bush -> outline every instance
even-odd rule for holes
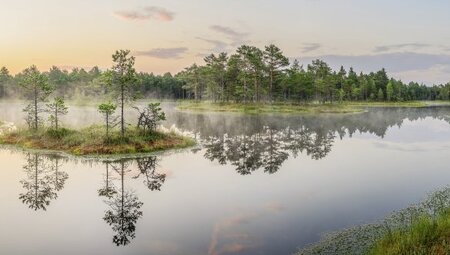
[[[46,134],[52,138],[62,139],[63,138],[73,133],[74,132],[65,128],[55,129],[51,128],[53,129],[48,129],[46,132]]]

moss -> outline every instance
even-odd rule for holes
[[[120,133],[116,131],[111,133],[108,138],[105,137],[104,130],[101,126],[92,126],[87,128],[79,130],[63,129],[56,130],[48,129],[44,129],[36,131],[28,130],[21,130],[3,135],[0,139],[0,143],[20,146],[21,147],[33,149],[41,149],[61,151],[76,155],[100,155],[123,154],[148,153],[163,150],[193,146],[195,142],[193,139],[169,133],[154,132],[150,134],[142,134],[139,130],[133,129],[127,130],[125,137],[121,137]]]

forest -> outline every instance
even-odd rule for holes
[[[242,45],[232,54],[223,53],[217,54],[211,54],[205,57],[203,65],[194,64],[174,75],[167,73],[160,75],[142,72],[138,73],[133,89],[136,94],[143,98],[207,100],[217,102],[236,102],[240,103],[259,102],[296,102],[300,103],[315,102],[329,103],[347,101],[390,101],[395,102],[421,100],[450,100],[450,83],[428,86],[414,82],[406,83],[388,76],[387,71],[383,68],[379,71],[367,73],[357,73],[350,67],[347,71],[343,66],[338,70],[334,70],[325,62],[319,59],[313,61],[306,66],[300,65],[298,60],[291,61],[283,53],[281,49],[274,45],[267,46],[262,49],[252,46]],[[89,70],[81,68],[74,68],[70,71],[54,66],[43,73],[51,87],[52,86],[57,96],[67,99],[90,98],[102,96],[108,93],[107,86],[103,86],[107,70],[102,70],[98,67],[94,67]],[[19,85],[24,76],[23,72],[12,75],[6,67],[1,67],[0,72],[0,98],[20,98]]]

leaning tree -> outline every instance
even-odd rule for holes
[[[160,108],[160,103],[151,103],[147,105],[147,107],[142,110],[141,111],[138,107],[134,107],[139,113],[137,128],[143,132],[144,134],[151,133],[155,131],[158,123],[166,119],[165,113],[163,112],[161,106]]]

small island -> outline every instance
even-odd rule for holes
[[[15,145],[23,148],[32,149],[41,149],[59,151],[75,155],[110,155],[142,153],[149,153],[158,151],[171,149],[184,148],[195,145],[195,140],[175,133],[166,133],[158,131],[146,134],[135,128],[127,130],[127,135],[122,138],[119,131],[115,131],[111,133],[109,139],[104,136],[104,128],[100,126],[92,126],[84,129],[77,130],[62,128],[57,131],[53,129],[41,129],[37,131],[22,129],[13,132],[7,133],[0,137],[0,144]]]
[[[23,110],[26,115],[25,119],[29,128],[15,128],[8,127],[0,129],[0,144],[21,146],[22,148],[51,150],[64,152],[76,155],[101,155],[147,153],[169,149],[184,148],[195,144],[194,139],[172,132],[166,132],[158,128],[159,123],[167,118],[159,103],[150,103],[143,109],[133,107],[138,113],[138,120],[136,124],[131,126],[127,123],[124,108],[137,97],[132,87],[136,84],[137,76],[134,67],[134,57],[129,55],[130,51],[120,50],[113,55],[114,66],[101,76],[101,83],[111,92],[111,96],[117,100],[117,104],[109,102],[105,102],[98,105],[98,110],[103,116],[104,125],[95,125],[77,130],[61,127],[61,116],[68,114],[68,109],[63,98],[56,95],[50,103],[48,99],[54,91],[54,87],[50,86],[46,75],[42,73],[34,66],[24,69],[20,82],[24,97],[28,99],[29,103]],[[116,117],[116,108],[119,108],[120,112]],[[0,121],[0,127],[4,126]],[[48,117],[46,122],[44,117]]]

